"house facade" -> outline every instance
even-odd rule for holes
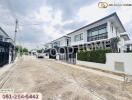
[[[2,66],[9,63],[13,62],[15,57],[15,51],[14,46],[15,46],[14,42],[2,28],[0,26],[0,66]]]
[[[55,40],[54,39],[51,43],[52,45],[52,49],[54,47],[61,47],[70,46],[70,37],[66,36],[63,36],[59,38]]]
[[[125,29],[122,24],[119,18],[116,13],[114,13],[110,15],[97,21],[83,27],[68,34],[67,34],[70,38],[71,36],[71,46],[84,45],[85,43],[86,47],[88,47],[92,45],[92,48],[88,48],[91,49],[95,49],[106,48],[110,48],[114,49],[116,47],[111,47],[113,46],[109,43],[111,43],[113,38],[120,37],[121,33],[127,32],[125,30]],[[120,47],[118,47],[118,52],[121,52],[122,51]],[[99,46],[97,45],[101,44],[100,48],[98,48]]]
[[[116,13],[114,13],[112,14],[94,22],[90,24],[80,28],[70,33],[66,34],[66,36],[64,36],[51,42],[47,44],[45,44],[46,49],[51,49],[55,47],[59,47],[60,48],[65,47],[70,48],[68,47],[73,47],[75,50],[75,52],[81,49],[87,50],[91,50],[104,49],[111,48],[113,52],[124,52],[124,48],[123,48],[125,41],[129,40],[129,38],[127,34],[125,35],[126,37],[123,36],[122,33],[126,32],[126,31],[119,18]],[[120,41],[119,42],[115,42],[115,39],[118,39],[118,37]],[[72,58],[76,57],[74,53]],[[47,45],[49,46],[46,46]]]

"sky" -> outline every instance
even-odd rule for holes
[[[97,20],[111,14],[112,13],[116,12],[118,15],[126,30],[128,34],[132,37],[132,6],[112,7],[104,8],[100,8],[98,7],[98,3],[102,1],[106,1],[109,3],[128,3],[132,4],[132,0],[0,0],[0,27],[1,27],[8,33],[10,37],[14,38],[15,20],[18,19],[18,28],[17,39],[16,39],[18,44],[22,45],[30,49],[35,48],[41,46],[46,43],[51,41],[77,29]]]

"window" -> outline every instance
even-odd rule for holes
[[[80,41],[83,40],[83,33],[82,33],[78,35],[75,35],[74,39],[75,43],[76,41]]]
[[[65,40],[67,40],[67,46],[71,45],[70,44],[70,38]]]
[[[98,35],[98,31],[93,31],[92,34],[92,36]]]
[[[79,35],[76,35],[75,38],[75,42],[78,41],[79,41]]]
[[[111,28],[112,32],[113,34],[113,24]]]
[[[103,28],[99,30],[99,34],[106,33],[107,32],[106,28]]]
[[[60,46],[60,41],[56,42],[54,42],[53,47],[57,47]]]
[[[83,34],[80,34],[80,40],[83,40]]]
[[[3,36],[0,35],[0,41],[3,41]]]
[[[107,29],[106,24],[99,26],[91,29],[87,31],[87,39],[88,43],[89,41],[93,41],[102,39],[106,39],[107,37]]]

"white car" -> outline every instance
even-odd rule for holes
[[[44,54],[42,53],[37,53],[37,58],[44,58]]]

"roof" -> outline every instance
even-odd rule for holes
[[[103,18],[96,21],[92,23],[82,27],[74,31],[67,34],[66,35],[56,39],[50,42],[50,43],[55,41],[59,39],[64,37],[68,37],[69,39],[68,35],[80,30],[84,28],[88,27],[101,21],[105,20],[114,16],[115,16],[117,20],[120,24],[124,32],[126,32],[126,31],[118,16],[117,17],[117,13],[115,12]],[[48,44],[47,42],[46,44]]]
[[[124,33],[126,34],[123,34],[119,35],[124,38],[125,41],[130,40],[130,39],[128,35],[129,34]]]
[[[53,42],[64,37],[68,37],[69,39],[69,37],[65,35],[66,36],[62,36],[50,42]]]
[[[11,47],[15,46],[9,42],[6,42],[0,41],[0,46],[5,47],[13,46]]]
[[[5,35],[7,36],[3,38],[8,39],[6,40],[14,45],[14,42],[12,38],[10,38],[8,34],[0,27],[0,29],[4,34]]]
[[[0,30],[8,37],[10,36],[0,27]]]
[[[125,33],[126,31],[118,16],[117,17],[117,13],[115,12],[103,18],[96,21],[92,23],[82,27],[74,31],[67,34],[68,35],[80,30],[87,27],[92,25],[101,21],[109,18],[115,16],[119,22],[121,26]]]
[[[129,40],[125,42],[125,45],[132,45],[132,40]]]

